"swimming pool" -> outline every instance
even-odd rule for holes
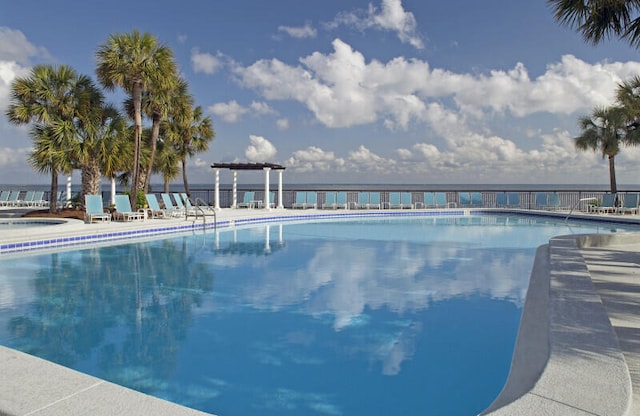
[[[169,400],[219,414],[404,414],[477,414],[495,398],[506,378],[535,248],[557,234],[611,232],[612,225],[570,224],[532,217],[475,216],[465,217],[327,221],[305,224],[275,224],[126,245],[34,256],[2,262],[0,278],[0,343]]]

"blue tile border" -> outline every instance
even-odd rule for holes
[[[222,229],[246,225],[287,221],[304,221],[320,219],[353,218],[404,217],[429,216],[459,216],[468,214],[468,210],[456,209],[452,210],[406,211],[346,211],[327,213],[312,213],[308,214],[296,213],[279,215],[221,220],[216,225],[212,222],[198,223],[191,223],[183,225],[175,225],[164,227],[151,227],[137,230],[104,232],[54,238],[49,237],[45,239],[12,243],[0,244],[0,255],[32,252],[40,250],[80,246],[104,242],[123,241],[140,238],[181,233],[190,231]]]

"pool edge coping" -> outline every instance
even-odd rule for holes
[[[148,406],[154,407],[154,414],[163,415],[210,415],[205,413],[132,390],[76,371],[6,347],[0,346],[0,362],[4,362],[3,369],[8,360],[26,361],[35,365],[40,364],[50,369],[56,375],[51,377],[58,384],[64,383],[64,379],[68,377],[72,380],[88,378],[93,380],[95,386],[89,389],[84,388],[76,394],[59,397],[49,405],[35,411],[27,412],[31,415],[63,415],[85,414],[88,406],[96,416],[119,414],[148,414]],[[521,322],[521,327],[517,336],[512,365],[508,380],[503,390],[490,407],[480,413],[493,415],[512,414],[526,415],[531,414],[540,414],[542,409],[555,405],[568,406],[573,405],[556,397],[548,397],[538,394],[537,389],[556,385],[553,380],[549,380],[551,365],[560,364],[555,362],[553,357],[559,353],[554,344],[559,341],[562,348],[569,346],[564,339],[550,329],[554,325],[552,315],[546,327],[549,332],[548,360],[545,359],[541,369],[539,364],[533,375],[533,385],[531,385],[532,374],[530,368],[528,373],[521,371],[518,367],[516,356],[522,353],[521,343],[531,346],[535,344],[535,339],[527,338],[525,332],[521,334],[524,322],[534,322],[527,306],[530,302],[528,292]],[[576,262],[576,252],[581,247],[596,247],[611,244],[613,240],[618,240],[631,237],[634,243],[640,242],[640,234],[632,234],[604,235],[598,234],[579,236],[564,236],[553,238],[548,245],[550,252],[546,255],[550,257],[557,247],[560,252],[556,253],[555,266],[562,266],[562,259],[565,253],[572,262]],[[250,215],[239,219],[227,219],[226,227],[258,224],[281,221],[291,221],[308,220],[334,217],[338,218],[353,217],[378,217],[398,215],[398,212],[387,210],[329,214],[318,212],[294,214],[290,210],[286,210],[289,214],[285,216],[277,215],[268,216]],[[118,398],[123,397],[123,402],[111,398],[114,393],[110,392],[108,397],[98,395],[102,400],[90,403],[83,403],[84,407],[71,410],[65,405],[89,392],[99,393],[101,384],[103,388],[116,389]],[[440,210],[449,215],[465,215],[476,213],[509,213],[542,216],[564,217],[564,215],[547,215],[543,212],[517,210],[491,209],[455,209],[453,210]],[[14,415],[23,414],[10,411],[3,405],[5,397],[15,394],[16,389],[9,386],[16,383],[0,383],[0,414]],[[536,276],[536,283],[545,282],[551,283],[553,272],[536,269],[540,253],[539,247],[530,280]],[[572,219],[604,220],[610,222],[629,222],[638,223],[638,218],[619,220],[615,217],[604,219],[590,215],[577,215],[573,214]],[[627,367],[623,357],[616,359],[619,368],[625,369],[626,373],[621,375],[620,380],[623,386],[628,384],[629,388],[628,400],[630,400],[630,381]],[[27,389],[23,397],[32,398],[41,397],[42,391],[35,391]],[[406,216],[426,215],[422,210],[410,215],[405,209]],[[521,376],[528,380],[528,385],[516,381]],[[607,340],[617,346],[617,339],[615,335]],[[586,265],[578,251],[579,257],[582,261],[582,266],[577,268],[586,269]],[[602,392],[597,389],[595,397],[599,398]],[[624,413],[596,413],[601,414],[626,414]],[[430,215],[435,215],[437,211],[430,211]],[[587,271],[588,283],[592,284]],[[63,406],[62,410],[56,411],[59,406]],[[130,407],[123,407],[126,401]],[[550,288],[549,297],[554,293]],[[566,299],[556,299],[563,303]],[[566,248],[567,243],[574,246]],[[149,237],[159,235],[152,233]],[[136,413],[136,409],[140,409],[140,413]],[[583,276],[585,270],[580,270]],[[605,318],[609,321],[605,311]],[[585,283],[583,278],[580,282]],[[595,293],[592,286],[591,291]],[[592,378],[588,377],[582,381]],[[625,386],[623,391],[627,391]]]
[[[587,234],[554,237],[538,250],[530,281],[509,375],[501,393],[481,415],[587,414],[608,415],[628,415],[632,406],[632,383],[627,363],[606,310],[595,288],[580,249],[606,247],[611,245],[640,243],[640,233],[624,233],[620,234]]]

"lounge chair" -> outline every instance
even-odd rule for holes
[[[336,209],[336,192],[326,192],[325,196],[325,200],[321,207],[323,208],[321,209]]]
[[[370,192],[369,195],[369,202],[367,205],[367,209],[381,209],[380,197],[380,193],[378,192]]]
[[[190,202],[187,205],[188,198],[183,199],[183,198],[180,193],[173,193],[174,200],[176,201],[176,208],[180,211],[187,214],[188,215],[195,215],[196,211],[195,207],[192,206]]]
[[[605,193],[602,197],[601,205],[593,207],[593,211],[597,213],[614,213],[616,210],[615,202],[616,204],[616,194],[610,193]]]
[[[509,207],[516,208],[520,207],[520,194],[516,192],[509,192],[507,195],[507,202]]]
[[[623,214],[629,213],[633,214],[634,212],[638,215],[639,195],[636,193],[631,193],[625,195],[622,206],[617,208],[616,212]]]
[[[311,208],[313,209],[317,208],[317,193],[314,191],[308,191],[306,195],[306,201],[305,208]]]
[[[1,191],[0,194],[0,206],[7,206],[8,204],[9,196],[11,195],[11,191]]]
[[[501,207],[503,208],[508,206],[507,199],[507,194],[504,192],[499,192],[497,193],[496,194],[496,207]]]
[[[47,201],[44,200],[44,191],[35,191],[32,196],[31,200],[26,203],[30,207],[40,207],[44,206]]]
[[[343,191],[338,191],[336,194],[336,209],[347,209],[348,207],[347,197],[347,193]]]
[[[411,192],[390,192],[389,197],[388,208],[393,209],[413,208],[413,205],[411,201]]]
[[[458,192],[458,202],[460,207],[470,207],[471,205],[471,197],[469,192]]]
[[[85,195],[85,222],[91,223],[95,220],[106,221],[111,221],[111,215],[104,212],[104,207],[102,197],[101,195]]]
[[[366,209],[369,203],[369,193],[367,192],[358,192],[358,199],[356,203],[355,204],[355,208],[358,209]]]
[[[448,206],[447,197],[445,192],[436,192],[435,195],[435,207],[438,208],[445,208]]]
[[[557,192],[550,192],[548,195],[548,203],[549,209],[554,210],[561,210],[562,208],[560,198]]]
[[[171,197],[168,193],[161,193],[161,198],[164,205],[164,210],[172,217],[179,217],[183,215],[184,215],[184,210],[181,210],[174,206]]]
[[[535,204],[537,208],[542,209],[547,209],[549,205],[548,202],[548,193],[544,192],[537,192],[535,195]]]
[[[129,195],[121,194],[115,196],[115,207],[114,218],[117,220],[129,221],[136,220],[145,220],[145,215],[144,210],[138,211],[133,211],[130,204]]]
[[[21,191],[11,191],[11,193],[7,201],[6,207],[7,206],[18,206],[19,204],[19,198]]]
[[[33,199],[35,192],[33,191],[27,191],[22,199],[18,199],[17,201],[17,205],[23,207],[31,206],[30,205]]]
[[[238,203],[237,206],[239,208],[253,208],[255,204],[254,192],[252,191],[245,191],[243,197],[243,202]]]
[[[424,192],[424,202],[422,203],[422,207],[425,208],[432,208],[436,207],[435,194],[432,192]]]
[[[170,218],[170,214],[165,210],[160,207],[159,203],[155,194],[147,194],[145,195],[148,207],[148,211],[151,215],[151,218]]]
[[[480,192],[471,192],[470,197],[471,206],[478,207],[479,207],[483,206],[482,193]]]
[[[299,208],[304,209],[306,206],[306,201],[307,193],[305,192],[296,192],[296,199],[292,206],[293,209]]]

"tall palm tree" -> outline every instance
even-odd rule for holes
[[[64,65],[56,67],[49,65],[39,65],[32,68],[28,76],[15,78],[11,85],[11,101],[6,114],[11,123],[19,125],[34,123],[31,134],[34,140],[35,148],[29,160],[35,169],[51,172],[50,211],[55,212],[57,203],[58,173],[70,173],[73,168],[73,148],[77,145],[75,122],[90,106],[87,102],[92,84],[90,78],[78,74],[71,67]]]
[[[562,24],[577,30],[588,43],[599,44],[603,39],[615,36],[626,41],[632,46],[636,48],[640,47],[640,0],[546,0],[553,10],[555,18]]]
[[[187,174],[187,157],[193,157],[195,154],[207,151],[209,146],[209,142],[216,136],[212,126],[212,119],[208,116],[203,118],[203,112],[200,106],[186,108],[179,116],[175,118],[169,123],[170,127],[168,137],[172,142],[181,162],[182,168],[182,173],[185,192],[190,196]]]
[[[137,29],[130,34],[113,34],[104,44],[100,46],[97,52],[97,73],[100,83],[106,88],[112,90],[120,86],[130,95],[133,102],[135,130],[134,139],[134,153],[132,170],[131,195],[131,203],[134,207],[138,191],[142,189],[140,181],[142,134],[142,94],[153,86],[157,87],[173,81],[175,77],[168,75],[176,73],[176,68],[171,49],[159,43],[155,37],[148,33],[141,34]]]
[[[180,171],[179,165],[180,163],[180,157],[173,146],[167,140],[159,140],[158,145],[158,151],[154,163],[154,172],[162,174],[163,180],[163,189],[165,193],[169,193],[169,189],[170,181],[177,177]]]
[[[615,157],[620,151],[621,144],[625,144],[626,138],[627,119],[623,107],[613,106],[611,107],[603,107],[594,109],[593,113],[589,116],[582,117],[579,122],[582,134],[574,139],[575,147],[579,150],[587,151],[585,150],[599,151],[604,159],[607,156],[609,164],[610,188],[611,193],[617,193],[617,187],[615,171]]]

